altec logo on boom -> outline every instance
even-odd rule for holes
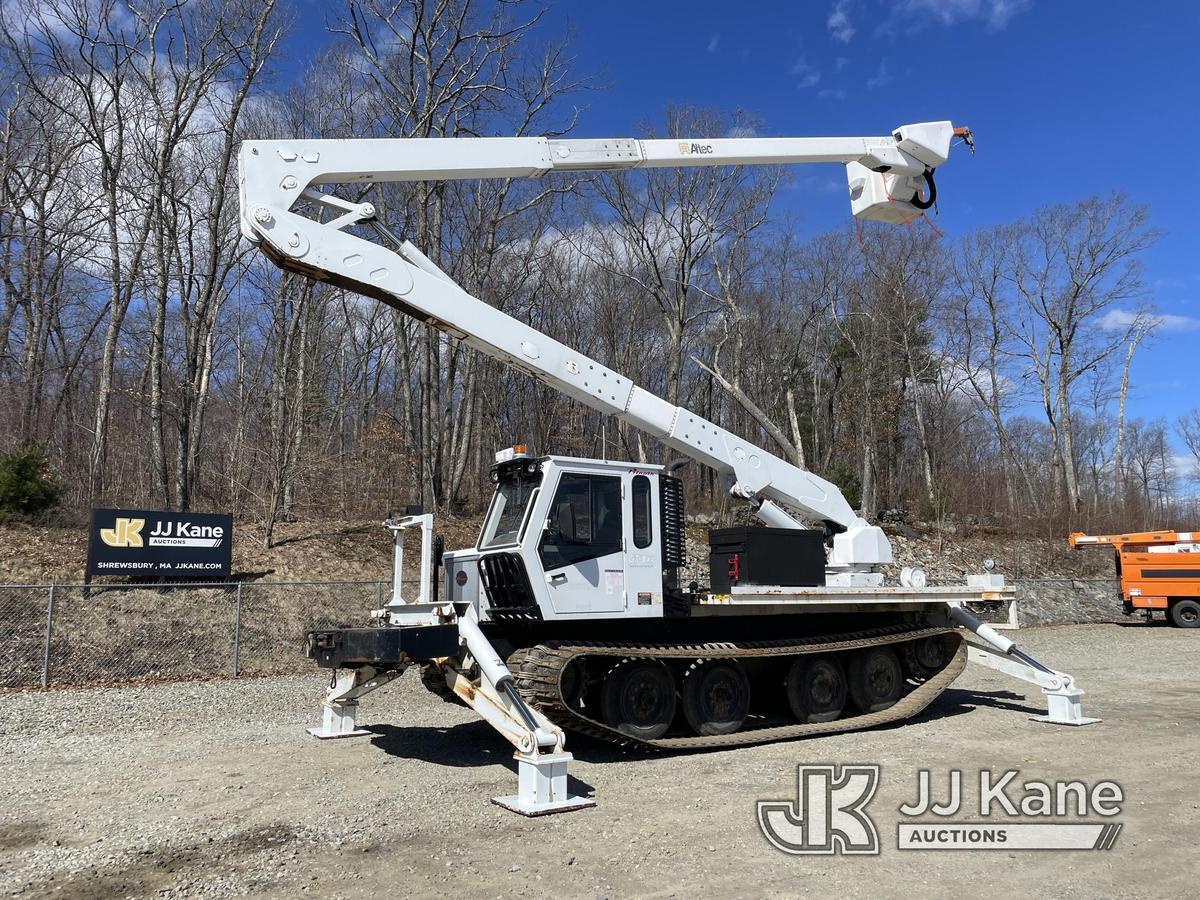
[[[678,142],[679,152],[684,155],[709,155],[714,152],[712,144],[703,144],[695,142]]]
[[[951,770],[946,781],[947,791],[942,803],[935,800],[930,771],[919,770],[916,801],[900,805],[898,812],[902,817],[935,817],[897,823],[898,849],[958,850],[1111,849],[1124,826],[1116,821],[1080,821],[1093,815],[1108,819],[1119,814],[1125,796],[1119,784],[1105,780],[1090,786],[1078,780],[1047,782],[1032,780],[1018,784],[1019,770],[1009,770],[996,777],[989,769],[978,773],[978,815],[986,821],[949,820],[964,810],[962,771]],[[760,801],[757,805],[759,827],[771,845],[789,854],[879,854],[878,830],[867,809],[879,786],[879,765],[813,766],[800,765],[796,801]],[[995,821],[992,816],[1017,817],[1018,821]]]

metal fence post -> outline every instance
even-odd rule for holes
[[[376,598],[375,609],[377,610],[383,608],[382,597],[382,582],[376,582]]]
[[[50,671],[51,645],[55,588],[55,584],[51,584],[48,589],[48,597],[43,659],[41,682],[43,688],[48,687]]]
[[[233,652],[232,673],[235,678],[239,675],[240,651],[240,623],[242,607],[242,583],[238,582],[236,591],[235,610],[233,645]]]

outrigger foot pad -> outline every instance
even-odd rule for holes
[[[327,703],[322,704],[322,721],[320,726],[306,729],[309,734],[320,739],[331,739],[361,736],[372,734],[367,730],[356,727],[357,700],[333,704]]]
[[[1046,715],[1030,716],[1031,721],[1060,725],[1081,726],[1099,723],[1101,719],[1082,715],[1081,699],[1085,692],[1080,689],[1068,686],[1057,690],[1043,688],[1043,693],[1046,698],[1048,711]]]
[[[492,802],[508,810],[531,817],[571,811],[596,806],[596,800],[581,796],[571,796],[568,792],[567,767],[573,756],[568,752],[538,755],[534,758],[528,758],[520,754],[515,755],[518,765],[518,795],[495,797]]]

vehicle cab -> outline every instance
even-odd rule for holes
[[[532,457],[519,446],[498,453],[491,475],[495,490],[474,549],[445,554],[446,595],[453,602],[469,602],[477,607],[482,621],[543,620],[570,618],[659,617],[663,615],[664,571],[682,563],[682,504],[676,500],[678,482],[657,465],[551,456]],[[669,507],[664,534],[663,502]]]

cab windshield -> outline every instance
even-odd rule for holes
[[[528,473],[522,467],[508,469],[500,473],[495,492],[481,531],[478,549],[485,550],[516,543],[529,501],[541,481],[541,472]]]

